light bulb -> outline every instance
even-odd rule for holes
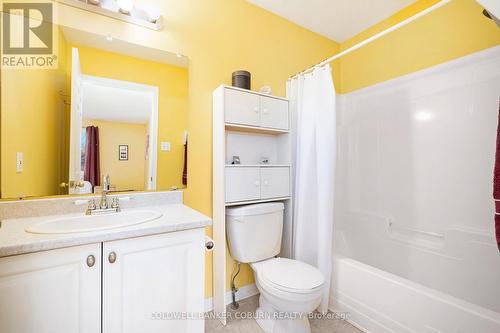
[[[155,23],[160,19],[161,15],[159,7],[155,5],[148,5],[144,7],[144,10],[146,13],[148,21],[152,23]]]
[[[120,12],[124,13],[125,14],[130,14],[134,6],[134,1],[132,0],[117,0],[117,4],[119,8]]]

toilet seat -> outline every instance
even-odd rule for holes
[[[256,272],[261,284],[284,292],[304,294],[315,293],[323,287],[325,281],[321,272],[316,268],[310,265],[297,260],[282,258],[273,258],[261,262],[253,263],[252,267]]]

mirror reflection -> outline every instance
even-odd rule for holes
[[[104,177],[109,179],[110,191],[130,191],[161,190],[186,187],[187,183],[187,134],[186,130],[188,78],[187,59],[168,52],[147,48],[130,43],[59,26],[57,45],[58,66],[54,69],[2,69],[2,91],[1,128],[1,198],[23,198],[69,194],[81,194],[98,193],[102,190]]]

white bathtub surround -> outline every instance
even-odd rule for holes
[[[293,257],[298,260],[306,262],[319,268],[325,278],[323,299],[318,310],[326,312],[328,307],[329,284],[332,266],[330,253],[332,249],[333,213],[336,149],[336,100],[330,65],[320,68],[316,68],[312,73],[300,76],[288,82],[288,94],[290,98],[293,126],[296,134],[293,139],[295,169],[294,188]]]
[[[332,299],[338,310],[351,312],[353,321],[373,332],[500,332],[500,257],[496,246],[493,220],[494,206],[491,199],[500,79],[500,47],[496,47],[415,73],[341,96],[338,118],[339,148],[335,221],[335,256]]]

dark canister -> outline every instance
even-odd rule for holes
[[[232,86],[236,87],[250,90],[251,88],[251,73],[247,71],[241,70],[232,73]]]

